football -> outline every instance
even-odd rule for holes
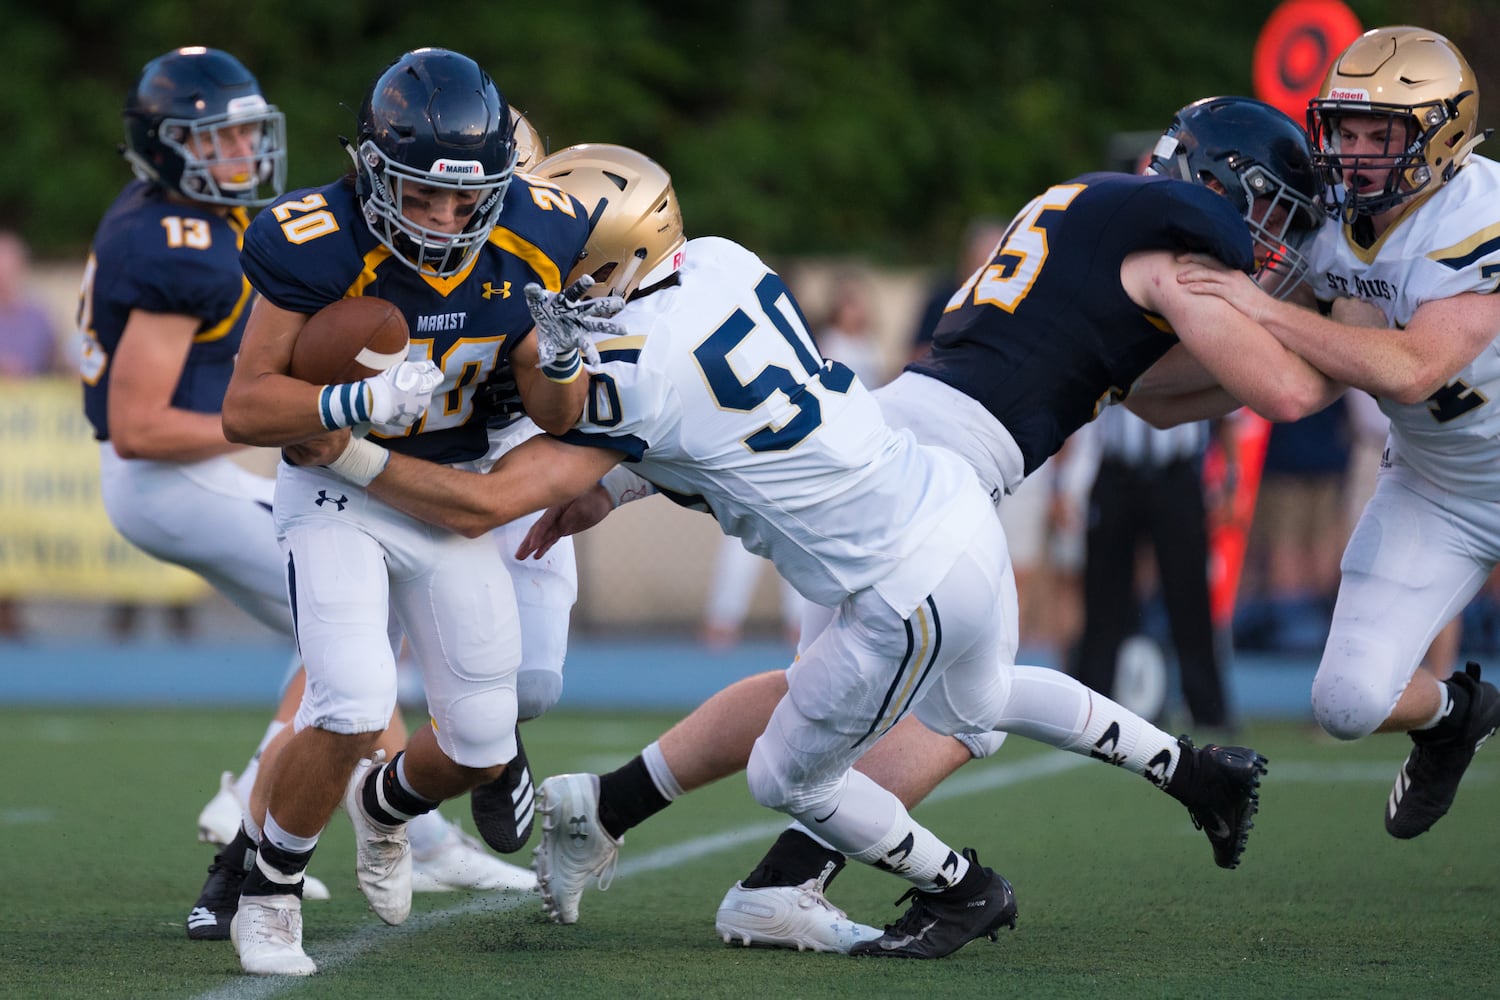
[[[388,300],[361,295],[336,301],[309,317],[303,326],[293,347],[289,373],[294,378],[317,385],[354,382],[376,374],[395,365],[406,357],[409,341],[408,325],[401,311]]]

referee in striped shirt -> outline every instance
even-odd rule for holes
[[[1117,661],[1123,641],[1140,630],[1142,618],[1136,583],[1138,551],[1143,540],[1150,540],[1179,667],[1183,695],[1195,729],[1231,729],[1211,615],[1208,582],[1207,522],[1201,464],[1209,442],[1210,426],[1207,421],[1158,430],[1122,406],[1111,406],[1095,422],[1101,462],[1088,501],[1084,579],[1084,624],[1078,649],[1077,674],[1079,681],[1107,695],[1114,688]]]

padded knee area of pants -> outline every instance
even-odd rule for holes
[[[523,668],[517,675],[516,695],[519,719],[529,719],[539,717],[554,707],[560,698],[563,688],[563,682],[560,674],[549,670],[531,670]]]
[[[515,688],[504,685],[473,693],[454,700],[440,712],[434,705],[436,732],[439,745],[454,762],[467,767],[489,767],[512,760],[516,756],[515,727],[518,718]]]
[[[1384,672],[1348,670],[1343,663],[1334,664],[1325,659],[1313,681],[1311,698],[1314,716],[1321,729],[1339,740],[1357,740],[1371,734],[1389,715],[1400,692],[1393,693],[1377,674]]]

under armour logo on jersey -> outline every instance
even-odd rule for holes
[[[343,511],[348,501],[347,496],[343,495],[336,497],[329,496],[326,490],[318,490],[318,498],[314,501],[320,508],[326,503],[336,504],[339,512]]]
[[[1090,756],[1117,765],[1124,764],[1125,756],[1117,751],[1121,734],[1119,723],[1111,723],[1105,732],[1090,750]]]
[[[503,299],[508,299],[511,295],[511,281],[504,281],[499,287],[495,287],[491,282],[485,281],[482,286],[482,297],[487,300],[491,299],[494,295],[498,294]]]

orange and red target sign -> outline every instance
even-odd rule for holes
[[[1336,57],[1362,33],[1362,27],[1358,18],[1342,0],[1288,0],[1278,7],[1267,20],[1258,38],[1253,55],[1253,82],[1257,97],[1301,122],[1305,116],[1308,101],[1316,96]]]

